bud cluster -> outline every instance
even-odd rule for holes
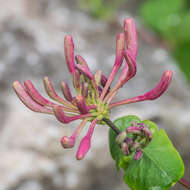
[[[88,132],[81,141],[76,156],[77,159],[83,159],[90,147],[92,134],[97,123],[98,124],[105,124],[102,118],[109,118],[109,114],[111,109],[117,106],[147,100],[154,100],[163,94],[167,89],[172,77],[172,71],[165,71],[160,81],[155,88],[142,95],[116,102],[112,102],[119,89],[136,74],[136,60],[138,45],[138,43],[135,25],[133,20],[129,18],[124,20],[124,30],[116,36],[116,52],[114,65],[108,77],[106,77],[100,69],[96,73],[92,73],[86,61],[82,56],[74,54],[74,43],[72,38],[69,34],[65,36],[64,44],[65,58],[68,69],[72,76],[73,82],[73,86],[76,92],[75,96],[72,94],[70,88],[66,82],[61,82],[61,87],[64,98],[63,98],[56,93],[51,81],[48,77],[44,77],[44,86],[48,96],[54,101],[51,101],[43,97],[34,86],[30,80],[25,80],[24,85],[18,81],[13,82],[13,87],[20,100],[30,109],[35,112],[50,114],[54,115],[62,123],[66,124],[76,120],[82,120],[78,127],[70,137],[62,136],[61,143],[64,148],[71,148],[75,145],[76,139],[80,132],[87,123],[87,122],[91,122]],[[121,70],[115,86],[111,87],[112,83],[119,71]],[[126,144],[121,145],[126,147]],[[140,150],[136,152],[139,154]]]
[[[134,153],[134,157],[133,158],[134,160],[138,160],[142,157],[143,153],[142,149],[146,147],[152,139],[152,133],[148,127],[145,124],[141,123],[134,123],[125,130],[127,131],[120,132],[116,139],[116,142],[120,147],[124,155],[128,156]]]

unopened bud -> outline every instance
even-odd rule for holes
[[[131,54],[133,59],[135,60],[137,55],[138,45],[138,41],[137,37],[136,28],[133,20],[129,18],[128,18],[124,20],[124,27],[125,37],[127,45],[127,50],[130,51],[130,55]]]
[[[64,48],[66,61],[68,68],[71,74],[72,72],[72,75],[75,71],[74,56],[74,45],[72,37],[70,35],[66,35],[64,41]]]
[[[123,153],[123,154],[128,156],[130,154],[128,146],[128,144],[124,142],[121,144],[121,149]]]
[[[79,55],[77,55],[76,57],[75,55],[75,59],[77,63],[78,64],[79,64],[85,67],[89,70],[90,70],[87,63],[84,59],[84,58]]]
[[[75,144],[75,138],[71,137],[70,137],[65,136],[61,138],[61,143],[64,149],[65,148],[72,148]]]
[[[116,143],[120,145],[121,144],[124,142],[127,136],[127,134],[124,130],[123,132],[119,132],[121,133],[116,137]]]
[[[137,134],[141,134],[141,129],[139,127],[133,126],[131,126],[127,128],[126,131],[128,133]]]
[[[73,100],[73,97],[72,97],[70,89],[68,85],[66,84],[68,83],[62,82],[61,85],[63,94],[66,100],[71,101]]]
[[[75,89],[80,89],[81,86],[80,81],[80,75],[79,71],[76,70],[73,75],[73,85]]]
[[[88,96],[88,83],[86,82],[85,81],[82,85],[82,94],[86,99]]]
[[[140,160],[142,158],[143,154],[142,149],[139,148],[136,152],[133,158],[135,160]]]
[[[81,94],[80,94],[76,96],[76,103],[79,110],[82,114],[87,114],[88,112],[88,108],[84,98]]]

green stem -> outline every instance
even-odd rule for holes
[[[110,119],[105,118],[101,119],[111,128],[112,128],[113,131],[117,134],[119,134],[121,132]],[[177,182],[179,183],[185,187],[186,188],[190,190],[190,182],[183,178],[182,178]]]
[[[113,131],[117,134],[119,134],[121,132],[110,119],[105,118],[101,119],[111,128],[112,128]]]

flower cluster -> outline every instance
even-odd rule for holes
[[[116,139],[116,142],[120,147],[123,153],[128,156],[132,154],[133,152],[135,153],[133,158],[134,160],[138,160],[142,157],[143,153],[142,149],[146,147],[152,139],[152,133],[150,129],[143,123],[139,123],[133,122],[130,127],[129,127],[124,131],[119,133],[119,134]]]
[[[61,143],[64,148],[72,148],[75,144],[76,139],[80,132],[87,123],[87,122],[91,122],[88,132],[83,138],[80,143],[76,156],[78,160],[83,159],[90,147],[92,135],[96,124],[105,124],[102,118],[109,118],[109,114],[111,109],[117,106],[147,100],[153,100],[162,95],[168,87],[172,77],[172,72],[168,70],[164,72],[160,81],[152,90],[142,95],[116,102],[111,102],[120,88],[136,74],[136,59],[138,46],[136,30],[133,20],[127,17],[124,22],[124,31],[117,35],[116,44],[116,51],[115,62],[108,78],[105,77],[101,70],[98,70],[94,75],[90,70],[84,58],[79,55],[74,56],[74,45],[72,37],[70,35],[66,35],[64,42],[64,47],[66,63],[73,79],[73,85],[76,91],[76,95],[72,96],[69,86],[65,81],[61,85],[64,98],[60,97],[54,90],[52,83],[48,77],[44,77],[44,85],[47,93],[51,99],[58,103],[55,103],[43,97],[35,88],[31,81],[26,80],[23,85],[18,81],[13,82],[13,88],[20,99],[28,108],[35,112],[50,114],[53,114],[62,123],[66,124],[76,120],[81,120],[80,124],[71,136],[62,136]],[[115,86],[111,89],[111,84],[120,69],[121,71]]]

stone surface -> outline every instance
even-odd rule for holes
[[[107,24],[102,21],[98,21],[94,20],[77,8],[74,0],[70,1],[62,0],[35,0],[31,1],[21,0],[0,0],[0,92],[1,96],[0,101],[0,118],[1,122],[0,131],[0,190],[48,190],[97,189],[101,190],[108,189],[119,190],[126,189],[125,185],[122,181],[122,173],[116,172],[114,164],[109,155],[107,134],[108,130],[107,127],[97,126],[93,137],[92,148],[84,160],[79,162],[75,160],[75,154],[77,147],[72,150],[63,150],[60,145],[60,138],[64,135],[70,135],[78,123],[76,121],[73,125],[64,126],[53,117],[34,113],[27,109],[18,99],[15,95],[11,87],[13,80],[19,80],[23,81],[27,79],[32,80],[39,90],[44,94],[42,82],[42,78],[47,75],[52,79],[58,91],[60,91],[59,85],[62,80],[70,81],[69,75],[65,64],[63,43],[65,34],[70,33],[74,38],[76,52],[85,57],[94,72],[100,68],[104,70],[106,75],[108,75],[113,64],[114,60],[115,37],[120,28],[118,23],[122,23],[123,18],[131,14],[136,15],[135,4],[130,3],[131,10],[125,11],[119,11],[116,19],[116,23]],[[120,92],[116,99],[120,99],[141,94],[154,87],[159,80],[165,69],[172,69],[174,72],[174,78],[170,87],[166,94],[156,101],[139,103],[121,107],[112,111],[112,118],[132,114],[138,115],[143,119],[150,119],[158,123],[159,127],[163,127],[168,131],[171,138],[181,154],[187,167],[185,176],[190,177],[189,170],[190,166],[189,161],[190,160],[188,138],[190,134],[190,116],[189,102],[190,90],[181,73],[176,66],[175,63],[165,50],[157,46],[148,43],[139,36],[138,72],[135,78],[130,81]],[[139,31],[143,27],[136,21]],[[178,184],[173,189],[182,189]]]

